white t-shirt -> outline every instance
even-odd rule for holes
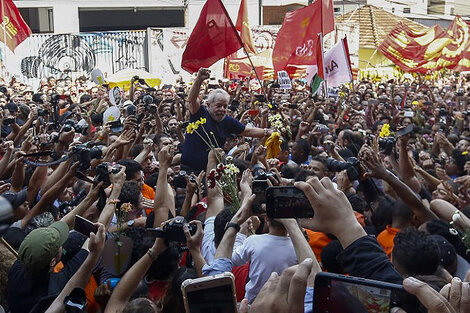
[[[212,264],[216,250],[214,239],[215,239],[214,224],[215,220],[215,216],[207,218],[205,221],[204,232],[202,243],[201,252],[205,260],[208,265]],[[237,233],[234,245],[234,251],[237,247],[241,246],[246,238],[246,236],[240,233]]]
[[[252,235],[245,240],[242,246],[235,248],[232,256],[233,266],[239,266],[244,264],[250,262],[249,276],[250,280],[246,285],[245,290],[245,297],[251,303],[255,298],[272,273],[277,272],[280,276],[285,269],[298,263],[296,257],[295,251],[292,242],[290,238],[285,236],[276,236],[267,234],[261,235]]]

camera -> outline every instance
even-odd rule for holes
[[[385,155],[389,155],[391,154],[396,142],[395,138],[393,137],[388,137],[384,138],[379,138],[379,147],[383,152]]]
[[[73,200],[63,202],[59,205],[58,210],[59,208],[59,212],[61,212],[63,216],[70,212],[71,208],[75,207],[76,206],[85,198],[86,194],[86,190],[82,189],[77,195],[77,196],[72,199]]]
[[[113,174],[117,174],[120,170],[120,169],[119,165],[113,165],[109,162],[105,162],[100,164],[95,168],[95,172],[94,183],[95,185],[101,182],[104,182],[104,185],[107,186],[111,185],[110,176],[108,175]]]
[[[53,105],[57,105],[59,101],[61,98],[62,97],[58,94],[57,93],[53,93],[52,95],[51,93],[50,99],[50,103]]]
[[[92,159],[100,159],[102,156],[102,151],[100,146],[96,146],[90,149],[84,144],[83,144],[73,147],[71,156],[74,163],[76,162],[80,162],[79,170],[85,171],[90,167],[90,163]]]
[[[8,91],[6,87],[4,86],[0,86],[0,92],[6,95],[8,94]]]
[[[142,103],[143,101],[144,105],[148,105],[153,103],[154,101],[154,100],[153,96],[152,96],[148,94],[147,94],[142,97]]]
[[[151,231],[154,232],[156,237],[163,238],[167,241],[185,244],[186,242],[186,237],[183,230],[183,226],[187,226],[191,235],[195,234],[197,230],[197,225],[187,223],[184,217],[180,216],[176,216],[172,221],[164,225],[163,228],[152,229]]]
[[[461,97],[464,96],[464,90],[465,89],[461,88],[457,91],[456,95]]]
[[[275,177],[275,175],[271,172],[266,172],[263,167],[253,168],[253,180],[268,180],[270,176],[271,177]]]
[[[355,180],[359,180],[361,171],[360,164],[359,160],[358,159],[354,157],[350,157],[344,162],[339,161],[333,158],[328,158],[327,161],[327,167],[329,171],[338,172],[342,172],[340,171],[346,170],[348,177],[351,182]]]
[[[230,110],[234,112],[237,111],[240,104],[240,102],[238,100],[234,99],[233,101],[232,99],[231,105],[230,103],[229,110]]]
[[[255,97],[259,103],[260,102],[266,103],[267,101],[266,97],[264,96],[266,95],[260,94],[256,94]]]
[[[179,170],[181,171],[173,178],[173,186],[176,188],[186,188],[187,182],[186,184],[186,179],[185,177],[189,174],[185,171],[183,170]],[[194,183],[195,182],[195,178],[193,176],[189,176],[189,180]]]
[[[38,116],[46,116],[48,115],[48,111],[44,109],[38,109],[37,112]]]
[[[87,135],[88,125],[76,125],[74,128],[76,132],[86,136]]]

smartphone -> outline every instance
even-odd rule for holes
[[[327,134],[329,131],[329,130],[328,126],[327,126],[323,124],[319,124],[317,128],[317,131],[323,134]]]
[[[315,313],[325,312],[334,313],[338,313],[389,312],[394,307],[399,307],[403,309],[407,312],[420,312],[420,303],[416,297],[406,292],[401,285],[361,278],[336,274],[332,273],[320,272],[315,276],[313,307]]]
[[[265,211],[261,207],[263,203],[266,203],[266,191],[269,186],[267,180],[254,180],[252,183],[252,189],[253,195],[254,193],[256,197],[253,203],[252,209],[253,213],[265,213]]]
[[[414,112],[412,111],[404,111],[404,117],[412,117],[414,116]]]
[[[89,237],[91,232],[95,233],[96,234],[98,230],[98,227],[96,226],[90,221],[78,215],[75,217],[75,221],[74,230],[84,235],[84,236]]]
[[[408,126],[398,131],[397,130],[396,136],[399,137],[412,133],[414,129],[414,125],[413,124],[409,124]]]
[[[5,118],[3,121],[3,125],[10,125],[14,124],[16,119],[14,118]]]
[[[273,218],[312,218],[314,215],[314,211],[303,191],[293,186],[284,186],[282,187],[268,187],[266,190],[266,212],[268,217]]]
[[[185,309],[186,313],[205,313],[209,312],[228,313],[237,313],[237,303],[235,289],[235,281],[232,273],[227,272],[217,275],[192,279],[187,279],[182,283],[181,287]]]

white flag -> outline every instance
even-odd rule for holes
[[[337,87],[352,80],[352,74],[349,59],[347,46],[345,44],[346,37],[336,44],[328,51],[325,54],[325,78],[329,87]]]

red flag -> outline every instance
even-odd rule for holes
[[[285,69],[288,64],[297,65],[308,65],[315,64],[315,41],[319,32],[325,35],[334,29],[334,14],[332,0],[318,0],[314,3],[306,7],[286,13],[282,26],[278,33],[273,52],[273,63],[275,71],[280,71]]]
[[[248,15],[247,4],[246,0],[241,0],[240,8],[239,9],[238,16],[236,24],[236,29],[240,32],[240,36],[245,46],[246,51],[255,55],[256,49],[254,44],[251,30],[249,24],[248,19]]]
[[[202,67],[208,67],[223,58],[233,53],[242,48],[242,43],[234,26],[223,5],[220,0],[207,0],[202,10],[197,23],[188,41],[182,57],[182,68],[191,73],[198,71]]]
[[[403,110],[405,106],[407,99],[407,91],[409,90],[405,89],[405,91],[400,105],[400,109]]]
[[[9,49],[14,52],[15,48],[22,42],[32,33],[30,28],[25,22],[13,1],[11,0],[0,0],[1,2],[0,13],[1,11],[2,20],[0,32],[0,41],[5,42]],[[5,35],[6,37],[6,42],[5,39]]]

